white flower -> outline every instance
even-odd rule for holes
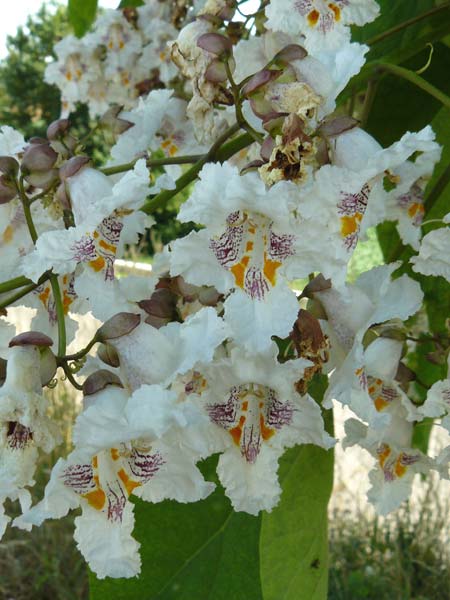
[[[214,309],[208,307],[200,310],[186,319],[182,324],[172,322],[158,329],[144,322],[133,330],[130,334],[111,341],[117,350],[120,358],[121,372],[123,380],[132,391],[144,384],[158,384],[167,385],[172,382],[177,375],[186,373],[193,368],[199,362],[211,362],[215,349],[228,337],[229,331],[223,320],[218,317]]]
[[[450,281],[450,227],[444,227],[432,231],[425,235],[421,243],[418,255],[411,258],[410,261],[413,265],[413,270],[424,275],[441,276]]]
[[[196,285],[213,285],[222,293],[233,292],[225,302],[225,320],[231,327],[234,339],[254,351],[265,350],[270,344],[271,335],[286,336],[291,329],[298,311],[298,304],[294,293],[290,291],[282,275],[292,256],[301,264],[293,263],[291,270],[301,272],[300,277],[309,273],[297,251],[300,242],[296,237],[292,224],[292,211],[296,204],[296,186],[287,182],[280,182],[267,191],[258,176],[253,173],[240,177],[237,168],[226,164],[222,165],[207,164],[202,170],[192,195],[180,210],[178,218],[182,221],[195,221],[206,225],[206,229],[173,242],[171,258],[171,275],[183,275],[185,280]]]
[[[393,381],[400,355],[398,346],[390,341],[380,341],[365,355],[362,342],[364,335],[371,325],[383,323],[391,319],[406,319],[420,308],[424,296],[418,283],[405,276],[391,281],[391,275],[398,265],[394,263],[376,268],[362,274],[355,283],[342,292],[332,289],[326,290],[316,294],[327,313],[332,353],[341,357],[335,362],[341,362],[331,377],[330,386],[327,392],[325,406],[331,406],[331,399],[337,399],[341,402],[350,406],[361,418],[370,422],[374,419],[380,423],[385,419],[377,417],[376,398],[377,386],[373,389],[374,399],[368,390],[367,374],[379,379]],[[406,402],[396,386],[394,386],[402,402]],[[365,369],[367,359],[369,361],[369,374]],[[383,370],[380,366],[380,356],[383,364]],[[386,362],[382,361],[385,352]]]
[[[313,443],[328,449],[333,446],[334,440],[325,432],[319,406],[308,396],[299,397],[294,387],[295,382],[302,378],[304,368],[311,363],[300,359],[282,364],[277,363],[278,348],[274,343],[266,354],[248,355],[240,348],[231,349],[230,357],[202,367],[200,371],[204,386],[192,385],[193,393],[201,391],[197,401],[209,417],[211,425],[203,430],[212,452],[222,451],[217,470],[220,480],[235,510],[256,514],[262,510],[270,510],[277,504],[281,491],[277,476],[278,460],[286,448],[302,443]]]
[[[168,498],[184,502],[197,501],[209,495],[215,485],[204,481],[194,463],[199,459],[188,447],[182,447],[183,428],[188,428],[196,418],[201,419],[201,414],[183,413],[183,407],[177,408],[175,394],[156,386],[143,386],[129,398],[124,390],[108,387],[95,395],[94,402],[78,417],[74,433],[75,449],[66,460],[60,459],[53,469],[50,481],[46,488],[44,499],[14,522],[19,527],[38,525],[46,519],[62,517],[71,509],[81,506],[83,514],[75,519],[75,538],[80,550],[98,577],[132,577],[140,572],[139,544],[131,537],[134,524],[133,507],[128,498],[132,493],[147,501],[158,502]]]
[[[40,354],[37,346],[15,346],[9,350],[6,381],[0,389],[0,538],[9,519],[4,516],[3,505],[5,499],[19,500],[23,511],[29,507],[31,500],[30,492],[25,488],[34,484],[34,475],[38,454],[38,448],[42,448],[45,452],[50,452],[59,441],[58,428],[46,417],[47,401],[43,396],[40,375]]]
[[[0,156],[8,156],[15,157],[24,150],[27,145],[24,138],[22,134],[15,130],[11,127],[5,125],[0,128]]]
[[[281,31],[296,36],[300,34],[305,35],[305,47],[312,52],[323,49],[335,49],[350,39],[350,24],[362,25],[375,19],[379,12],[379,5],[373,0],[336,0],[329,2],[322,0],[272,0],[266,8],[267,27],[276,31]]]
[[[114,275],[114,262],[117,254],[123,247],[124,243],[134,242],[136,234],[144,230],[154,222],[139,211],[131,212],[143,204],[148,192],[149,176],[144,160],[139,160],[132,171],[122,177],[113,185],[108,177],[93,169],[86,168],[69,180],[70,196],[76,225],[66,230],[48,231],[39,236],[34,251],[25,257],[22,264],[22,273],[36,281],[47,269],[52,269],[57,273],[63,275],[72,273],[79,264],[84,264],[84,271],[76,277],[75,290],[80,297],[89,298],[96,317],[104,320],[119,311],[129,309],[128,302],[136,300],[136,295],[150,291],[151,285],[146,287],[135,279],[129,279],[129,287],[116,281]],[[106,298],[110,298],[112,302],[105,302]]]
[[[422,454],[419,450],[411,448],[412,424],[407,422],[404,409],[399,407],[388,428],[380,432],[367,427],[355,419],[349,419],[345,425],[346,437],[343,442],[343,448],[356,444],[367,450],[376,460],[376,464],[369,475],[371,486],[368,492],[368,498],[380,515],[385,515],[398,508],[401,503],[409,497],[415,474],[420,473],[427,474],[431,468],[437,469],[434,461]]]
[[[398,185],[387,195],[385,220],[398,220],[398,231],[404,244],[410,244],[415,250],[419,250],[419,243],[421,236],[421,228],[424,212],[424,190],[436,164],[439,160],[441,153],[441,147],[434,142],[434,147],[416,157],[414,161],[409,160],[394,170],[392,179]]]

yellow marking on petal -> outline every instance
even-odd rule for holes
[[[68,81],[71,81],[72,79],[72,75],[70,71],[68,71],[65,76]]]
[[[100,239],[99,246],[106,250],[108,250],[111,252],[116,253],[116,246],[108,243],[105,241]]]
[[[236,285],[242,289],[244,286],[245,273],[250,259],[248,256],[244,256],[239,263],[236,264],[231,267],[230,270],[234,276]]]
[[[114,461],[119,459],[120,455],[118,450],[115,448],[111,448],[110,451],[111,457]]]
[[[244,401],[242,404],[241,409],[242,407],[242,411],[247,411],[248,409],[248,401]]]
[[[96,240],[99,236],[99,233],[96,229],[96,231],[94,231],[93,236]]]
[[[307,19],[310,26],[313,27],[317,25],[320,15],[320,13],[318,11],[314,9],[307,15]]]
[[[42,303],[45,305],[47,304],[50,293],[50,288],[45,288],[43,292],[41,292],[38,296]]]
[[[93,468],[97,468],[98,466],[98,457],[96,456],[95,455],[92,459],[92,464]]]
[[[105,265],[105,261],[102,257],[98,257],[98,258],[94,260],[89,262],[89,264],[93,269],[93,270],[97,272],[101,271],[104,267]]]
[[[62,280],[63,282],[63,284],[67,284],[67,275],[64,275]]]
[[[122,50],[124,48],[125,44],[123,40],[120,40],[119,43],[119,49]]]
[[[380,396],[378,396],[378,397],[374,399],[374,404],[377,411],[380,412],[389,405],[389,402],[387,402]]]
[[[68,296],[66,292],[64,292],[63,295],[63,311],[65,315],[67,315],[69,310],[69,308],[73,301],[73,299]]]
[[[172,144],[169,150],[169,155],[172,157],[176,155],[178,151],[178,147],[174,144]]]
[[[349,235],[356,232],[358,230],[359,224],[363,216],[359,213],[354,214],[356,215],[350,216],[345,216],[341,217],[341,233],[343,237],[347,237]]]
[[[161,143],[161,147],[164,149],[168,148],[171,144],[172,143],[170,139],[166,139]]]
[[[331,2],[328,6],[333,12],[335,16],[335,20],[338,21],[340,20],[341,16],[341,12],[340,8],[336,5],[332,3]]]
[[[229,430],[229,432],[234,442],[239,447],[242,434],[242,430],[245,422],[245,416],[241,416],[239,422],[239,424],[235,427]]]
[[[411,218],[415,217],[417,213],[424,215],[424,208],[423,204],[419,203],[413,203],[408,209],[408,214]]]
[[[267,441],[269,439],[275,434],[275,430],[271,428],[266,426],[265,424],[263,415],[260,415],[260,425],[261,435],[263,439],[263,440]]]
[[[387,445],[385,445],[384,449],[379,453],[378,458],[379,463],[382,469],[387,459],[391,453],[391,448]]]
[[[254,246],[254,242],[252,241],[248,241],[246,245],[246,252],[251,252],[253,250]]]
[[[264,265],[263,272],[268,281],[274,286],[276,281],[276,270],[280,267],[282,263],[277,261],[273,261],[267,258],[266,253],[264,256]]]
[[[112,41],[111,40],[108,44],[108,48],[112,50],[114,46],[114,45]]]
[[[162,62],[166,60],[166,53],[162,51],[162,52],[159,53],[159,57]]]
[[[10,225],[8,225],[5,229],[3,233],[3,240],[5,243],[9,243],[13,239],[14,231],[13,227]]]
[[[398,477],[402,477],[406,472],[407,468],[406,466],[401,464],[401,460],[404,454],[400,454],[396,461],[394,469],[395,473]]]
[[[254,226],[250,225],[248,228],[248,233],[253,234],[255,234],[256,230]]]
[[[118,471],[118,475],[121,480],[123,483],[129,495],[132,493],[134,489],[141,486],[141,482],[138,482],[131,479],[127,474],[123,468]]]
[[[85,498],[92,507],[97,510],[101,510],[104,506],[106,501],[106,496],[103,490],[99,489],[87,493],[81,496]]]

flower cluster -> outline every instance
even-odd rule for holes
[[[134,524],[132,494],[148,502],[195,502],[208,496],[216,486],[199,471],[198,461],[220,453],[216,474],[235,510],[253,514],[274,509],[279,500],[278,461],[286,449],[298,444],[314,444],[328,450],[336,443],[325,429],[322,413],[334,400],[350,407],[355,417],[347,421],[344,445],[358,444],[374,456],[369,499],[383,515],[394,509],[408,496],[414,475],[433,469],[448,478],[448,448],[434,459],[411,447],[412,425],[426,417],[444,417],[442,426],[449,428],[450,380],[435,382],[421,406],[411,394],[411,379],[404,378],[408,319],[421,310],[424,296],[419,283],[393,263],[370,269],[351,284],[346,274],[353,253],[370,226],[394,220],[402,240],[414,253],[410,261],[413,272],[450,279],[450,214],[422,239],[425,187],[442,152],[429,126],[384,148],[337,105],[338,95],[363,65],[368,47],[350,41],[350,26],[368,23],[379,14],[375,0],[274,0],[265,4],[265,28],[237,27],[234,1],[214,0],[196,4],[196,19],[187,9],[176,24],[180,31],[169,20],[168,3],[150,0],[134,11],[105,11],[84,39],[64,38],[55,48],[59,61],[48,67],[46,78],[60,87],[66,113],[79,101],[88,102],[92,115],[104,114],[116,135],[106,166],[94,168],[65,118],[50,125],[45,139],[25,141],[19,133],[5,126],[0,132],[0,281],[0,307],[28,306],[36,310],[30,332],[16,336],[5,312],[0,319],[0,354],[6,373],[0,391],[0,534],[10,519],[3,512],[3,501],[19,499],[23,511],[13,524],[26,529],[81,507],[74,533],[80,550],[97,576],[132,577],[140,571],[139,545],[132,535]],[[50,452],[59,440],[42,387],[56,385],[60,371],[83,393],[83,408],[74,425],[73,451],[54,465],[43,499],[31,508],[30,492],[39,452]],[[171,241],[154,260],[151,276],[117,276],[116,260],[154,225],[158,209],[195,180],[176,218],[199,227],[184,237]],[[71,315],[90,313],[102,323],[87,347],[66,353],[77,326]],[[310,383],[320,377],[329,379],[323,403],[311,396]],[[177,76],[188,84],[182,89],[153,89],[153,78],[166,85]],[[449,340],[440,339],[439,352],[448,356]],[[126,109],[108,110],[116,102]]]

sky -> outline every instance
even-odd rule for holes
[[[1,7],[0,32],[0,58],[4,57],[7,53],[6,48],[6,39],[7,35],[14,35],[19,25],[24,25],[28,16],[29,15],[37,12],[42,4],[41,0],[3,0],[2,3],[8,4],[7,8]],[[99,5],[105,8],[115,8],[119,5],[119,0],[99,0]],[[65,4],[67,0],[56,0],[61,4]]]

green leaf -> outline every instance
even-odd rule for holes
[[[259,580],[259,560],[258,547],[261,518],[234,512],[220,487],[209,498],[196,503],[182,504],[172,501],[167,501],[157,504],[146,503],[139,500],[135,502],[136,525],[134,534],[141,544],[142,572],[139,578],[116,580],[112,579],[100,580],[91,575],[91,600],[102,600],[109,598],[120,600],[263,600]],[[217,461],[216,457],[207,461],[206,469],[212,476]]]
[[[68,0],[68,16],[71,24],[77,37],[82,37],[88,30],[94,21],[96,16],[98,0]]]
[[[144,0],[121,0],[120,4],[119,4],[118,8],[123,9],[121,8],[136,7],[143,6],[144,4]]]
[[[279,478],[283,491],[280,503],[271,513],[263,513],[260,542],[261,578],[264,600],[326,600],[328,584],[328,541],[327,508],[332,489],[333,479],[333,450],[326,451],[314,445],[303,445],[290,449],[280,460]],[[309,387],[316,400],[322,399],[326,384],[326,378],[320,377],[315,386]],[[332,421],[331,411],[326,411],[326,421]]]
[[[430,123],[441,108],[441,104],[435,99],[412,83],[389,74],[383,77],[379,84],[366,127],[365,129],[372,135],[384,146],[388,146],[398,139],[407,131],[417,131]],[[421,76],[427,81],[440,89],[446,94],[450,94],[450,80],[441,75],[450,71],[450,48],[442,43],[436,43],[430,67]],[[416,70],[422,67],[427,61],[429,49],[421,52],[401,65],[407,69]]]

